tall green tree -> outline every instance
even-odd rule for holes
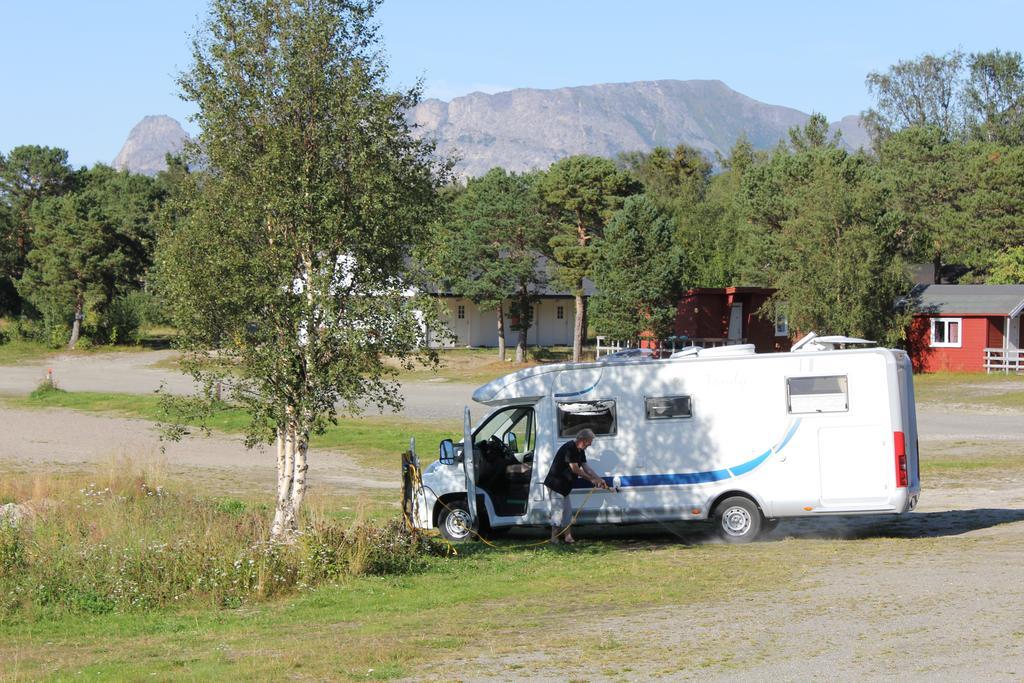
[[[549,232],[536,188],[538,175],[510,173],[501,168],[494,168],[479,178],[470,178],[465,189],[451,194],[451,206],[434,225],[431,238],[421,251],[421,260],[427,264],[434,281],[444,283],[454,294],[468,298],[484,310],[493,309],[497,311],[499,359],[505,360],[505,318],[511,301],[513,327],[519,333],[516,345],[516,363],[525,361],[527,331],[531,326],[532,307],[546,275],[537,269],[537,259],[546,246]]]
[[[986,284],[1024,284],[1024,244],[1007,248],[994,257],[992,266],[986,279]]]
[[[549,243],[550,252],[556,267],[554,280],[561,286],[573,292],[575,299],[575,321],[573,351],[573,360],[580,361],[586,328],[586,305],[582,280],[590,275],[594,256],[593,241],[603,234],[605,226],[613,213],[621,207],[626,197],[642,192],[642,185],[616,166],[611,160],[592,156],[580,155],[562,159],[552,165],[541,180],[540,189],[542,196],[553,216],[555,232]]]
[[[994,51],[971,54],[967,60],[968,73],[963,94],[969,132],[972,138],[988,142],[1016,145],[1024,144],[1024,60],[1019,52]]]
[[[961,136],[965,123],[962,94],[964,54],[955,50],[942,55],[926,54],[915,60],[901,60],[884,72],[870,72],[866,78],[867,90],[875,99],[875,106],[864,113],[864,121],[876,144],[895,131],[911,127],[932,127],[938,129],[947,140]]]
[[[796,149],[779,147],[769,160],[752,168],[744,181],[750,218],[764,227],[768,237],[765,255],[769,283],[778,290],[770,302],[769,312],[785,312],[793,329],[863,336],[895,345],[904,335],[906,315],[894,312],[893,302],[910,289],[895,224],[885,214],[882,195],[885,191],[874,160],[863,153],[851,155],[831,143]]]
[[[27,256],[32,247],[33,239],[32,209],[36,203],[47,197],[59,196],[76,188],[78,175],[67,162],[67,152],[63,149],[30,145],[16,147],[7,155],[0,154],[0,202],[6,215],[5,226],[0,226],[0,288],[10,292],[14,289],[14,281],[21,277],[28,263]],[[17,301],[12,301],[10,309],[18,309]]]
[[[711,178],[702,201],[690,207],[681,207],[673,210],[677,226],[676,241],[685,259],[687,278],[692,287],[761,286],[768,284],[763,259],[765,235],[761,226],[749,220],[746,211],[743,184],[746,173],[766,153],[756,153],[748,141],[741,137],[734,145],[728,157],[721,159],[722,171]]]
[[[964,203],[971,190],[972,181],[967,174],[968,152],[963,142],[949,139],[939,127],[916,126],[896,132],[881,142],[878,152],[887,193],[885,199],[890,216],[898,225],[902,251],[915,261],[932,263],[937,284],[944,265],[960,261],[968,245],[968,229]]]
[[[505,316],[507,303],[512,302],[513,322],[517,331],[516,362],[525,362],[527,332],[532,325],[532,308],[545,276],[536,266],[538,256],[546,247],[549,231],[536,186],[537,174],[517,174],[496,167],[480,178],[469,180],[464,191],[453,193],[450,208],[434,226],[432,238],[423,249],[421,259],[427,263],[435,280],[446,282],[453,293],[470,299],[484,310],[496,309],[499,359],[505,360]]]
[[[594,264],[593,275],[596,291],[591,301],[591,313],[594,324],[607,334],[622,340],[638,339],[647,332],[657,339],[665,339],[673,333],[679,299],[683,289],[684,263],[681,251],[674,242],[675,228],[670,215],[643,194],[627,198],[622,209],[615,214],[596,246],[597,257]]]
[[[419,91],[391,92],[374,19],[377,2],[370,0],[216,0],[193,43],[193,66],[178,80],[185,98],[197,107],[196,123],[202,132],[191,154],[202,155],[207,172],[191,174],[183,185],[187,207],[180,225],[160,238],[158,265],[161,289],[172,310],[189,370],[207,387],[207,399],[218,381],[230,387],[232,398],[249,410],[248,443],[275,442],[279,484],[271,536],[287,540],[296,533],[307,484],[309,438],[337,418],[338,411],[356,412],[366,405],[399,406],[400,397],[385,355],[411,362],[424,342],[420,314],[429,303],[408,295],[411,283],[404,259],[436,214],[437,187],[448,171],[433,162],[431,145],[413,137],[404,114],[417,102]]]
[[[1024,245],[1024,146],[1008,146],[994,143],[972,142],[966,146],[963,176],[969,187],[962,202],[966,227],[959,240],[958,261],[980,272],[987,270],[998,255],[1013,247]]]
[[[698,150],[683,143],[672,149],[657,147],[649,152],[633,152],[620,155],[619,160],[626,170],[641,183],[650,199],[669,207],[678,205],[693,206],[703,199],[712,175],[712,163]]]
[[[81,333],[83,320],[87,311],[101,319],[115,298],[140,287],[151,264],[155,229],[153,219],[162,196],[152,179],[98,165],[79,175],[79,189],[64,195],[35,200],[30,219],[34,227],[32,250],[28,252],[26,267],[16,285],[21,296],[42,312],[48,328],[56,332],[70,324],[68,347],[74,348]]]

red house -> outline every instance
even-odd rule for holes
[[[788,324],[784,317],[771,321],[758,315],[758,311],[776,290],[756,287],[728,287],[724,288],[701,288],[688,290],[682,297],[678,305],[675,326],[675,334],[683,339],[684,346],[689,341],[698,345],[721,343],[754,343],[757,352],[788,351],[791,345]]]
[[[910,298],[915,311],[908,337],[908,348],[916,372],[954,371],[980,372],[987,370],[1022,370],[1022,345],[1020,320],[1024,305],[1024,285],[926,285],[915,289]]]

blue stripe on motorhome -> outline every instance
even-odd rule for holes
[[[735,477],[746,473],[754,469],[762,463],[773,453],[769,450],[757,457],[747,462],[735,467],[729,468],[730,471]]]
[[[801,419],[797,418],[791,425],[779,445],[746,462],[731,468],[701,472],[639,475],[624,475],[619,477],[619,485],[624,488],[633,487],[697,484],[718,481],[746,474],[761,465],[774,453],[778,453],[786,446],[801,424]],[[588,489],[593,487],[592,483],[578,477],[573,486],[574,489]],[[612,487],[615,477],[603,477],[605,482]]]
[[[796,418],[780,444],[773,449],[777,453],[783,449],[795,433],[803,418]]]
[[[585,389],[579,391],[566,393],[558,393],[554,394],[555,398],[565,398],[577,396],[585,394],[593,390],[597,386],[600,381],[600,379],[589,387]]]

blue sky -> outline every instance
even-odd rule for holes
[[[831,121],[871,106],[863,81],[867,73],[927,52],[1002,50],[1024,51],[1024,3],[996,0],[952,2],[730,2],[571,0],[386,0],[378,15],[395,85],[409,85],[423,77],[427,95],[447,99],[476,90],[491,92],[517,87],[542,88],[655,79],[719,79],[740,92],[763,101],[826,114]],[[133,125],[147,114],[168,114],[184,122],[192,108],[177,97],[174,75],[189,65],[189,37],[206,7],[206,0],[33,0],[0,0],[0,57],[4,64],[0,118],[0,153],[24,143],[65,147],[75,165],[112,161]]]

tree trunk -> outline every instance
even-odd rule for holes
[[[574,324],[573,361],[580,362],[582,355],[583,339],[586,331],[585,322],[585,300],[583,294],[583,283],[581,278],[577,283],[575,298],[575,306],[576,312]],[[577,209],[577,235],[578,243],[581,248],[588,248],[590,237],[581,212]]]
[[[498,350],[499,360],[503,362],[506,360],[506,342],[504,328],[504,318],[503,303],[499,303],[497,307],[497,320]]]
[[[933,256],[933,284],[941,284],[942,258],[941,253],[935,253]]]
[[[83,298],[79,296],[76,302],[74,318],[71,334],[67,349],[72,350],[75,348],[81,332],[81,323],[84,316],[84,303]]]
[[[515,362],[520,364],[525,363],[526,359],[527,333],[533,322],[531,302],[526,284],[521,284],[519,291],[518,308],[520,312]]]
[[[286,424],[277,428],[277,473],[278,477],[277,498],[274,518],[271,529],[271,538],[278,541],[292,541],[299,530],[299,513],[306,490],[306,475],[308,468],[308,433],[300,427],[293,408],[287,410],[289,417]]]
[[[582,284],[581,282],[575,296],[575,314],[574,329],[573,352],[573,362],[581,361],[584,332],[585,314],[585,301],[582,290]]]
[[[521,327],[518,332],[518,335],[516,349],[515,362],[519,364],[525,363],[526,359],[527,331],[525,328]]]

